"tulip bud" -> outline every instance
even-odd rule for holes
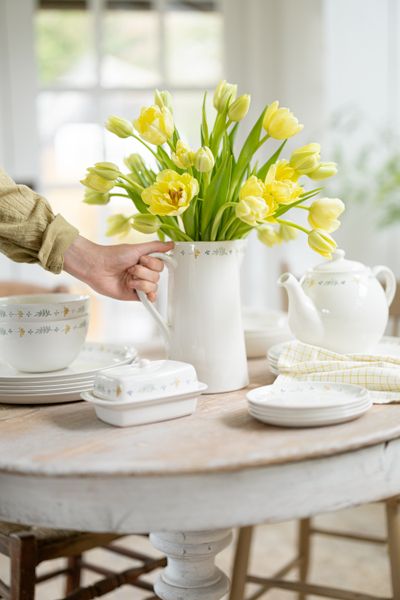
[[[228,112],[228,117],[231,121],[238,122],[242,120],[247,114],[250,106],[251,97],[247,94],[239,96],[229,107]]]
[[[281,239],[283,241],[288,242],[293,240],[297,238],[298,234],[298,230],[295,228],[285,224],[281,224],[278,231],[278,235]]]
[[[328,178],[337,174],[337,166],[335,162],[321,162],[319,166],[318,166],[316,170],[308,174],[308,177],[314,180],[320,180]]]
[[[266,130],[268,135],[275,139],[286,139],[291,137],[302,131],[303,126],[289,109],[284,107],[279,107],[279,101],[275,101],[269,105],[264,115],[262,127]]]
[[[268,224],[264,224],[256,228],[257,232],[258,238],[261,242],[270,247],[281,243],[282,240],[274,227]]]
[[[118,166],[113,163],[109,162],[99,162],[95,163],[94,167],[89,168],[87,172],[96,174],[103,178],[111,181],[115,181],[121,174],[119,170]]]
[[[140,154],[136,153],[134,153],[124,158],[124,162],[127,168],[131,171],[142,171],[146,169],[146,166],[143,159]]]
[[[88,204],[97,205],[104,205],[110,202],[110,193],[101,193],[89,188],[86,188],[84,196],[84,202]]]
[[[309,209],[309,213],[308,220],[311,226],[315,229],[322,229],[328,232],[333,232],[340,226],[340,222],[336,219],[345,211],[345,205],[339,198],[319,198],[312,203]]]
[[[161,91],[160,91],[156,89],[154,95],[154,103],[161,108],[165,107],[169,109],[171,113],[173,112],[172,99],[171,93],[165,90]]]
[[[212,171],[213,167],[214,167],[215,161],[213,154],[210,148],[206,146],[203,146],[196,152],[195,157],[194,165],[196,169],[200,172],[206,173]]]
[[[106,233],[107,236],[111,236],[118,235],[122,236],[127,235],[130,231],[131,227],[130,222],[132,217],[127,217],[122,214],[117,214],[111,216],[107,218],[107,222],[108,226]]]
[[[132,227],[137,231],[144,234],[151,234],[157,232],[160,228],[162,224],[159,219],[155,216],[151,214],[144,214],[138,213],[133,216],[132,221]]]
[[[225,108],[227,103],[231,103],[235,100],[237,92],[237,85],[233,84],[229,84],[226,80],[221,80],[218,84],[215,90],[213,100],[213,104],[216,110],[219,112],[223,111]]]
[[[299,148],[292,153],[290,160],[290,166],[294,168],[300,175],[305,175],[310,173],[314,171],[319,167],[320,163],[320,145],[317,143],[311,143]]]
[[[312,249],[323,256],[327,258],[331,258],[332,252],[336,249],[337,245],[334,239],[325,231],[321,229],[313,229],[308,236],[308,243],[311,249]]]
[[[194,165],[195,157],[195,153],[191,149],[189,145],[179,139],[176,145],[176,151],[172,154],[171,158],[174,163],[178,168],[185,169],[189,168]]]
[[[114,186],[115,182],[114,180],[110,180],[103,177],[94,172],[89,169],[87,174],[85,178],[80,181],[83,185],[96,191],[96,192],[105,193],[109,192]]]
[[[106,122],[105,126],[107,130],[121,138],[125,138],[129,137],[133,135],[133,126],[131,122],[123,118],[116,116],[110,116]]]

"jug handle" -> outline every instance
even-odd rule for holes
[[[372,270],[373,274],[377,277],[381,274],[383,275],[384,283],[384,289],[387,300],[388,307],[390,307],[395,295],[397,284],[395,276],[393,272],[387,267],[383,265],[377,265]]]
[[[169,324],[167,322],[160,313],[155,307],[153,303],[149,301],[145,292],[138,290],[137,293],[139,299],[156,322],[160,329],[164,339],[168,348],[170,344],[171,337]],[[155,252],[148,255],[148,256],[157,258],[161,260],[166,264],[169,269],[176,269],[177,264],[174,258],[168,254]]]

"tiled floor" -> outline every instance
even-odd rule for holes
[[[360,592],[385,596],[390,596],[389,574],[386,548],[380,546],[323,538],[316,538],[313,548],[314,554],[311,578],[316,583],[354,589]],[[270,574],[281,566],[292,555],[297,531],[293,523],[261,526],[257,528],[251,561],[251,571],[256,575]],[[382,505],[370,505],[320,517],[319,521],[326,526],[344,530],[384,535],[384,515]],[[111,600],[141,600],[149,596],[149,592],[143,592],[126,587],[102,597]],[[53,600],[61,596],[62,589],[59,583],[54,582],[41,585],[38,589],[36,600]],[[91,556],[111,568],[123,568],[132,564],[118,556],[107,554],[106,556],[99,551],[92,551]],[[270,600],[291,600],[295,598],[295,594],[276,590],[262,596]],[[228,572],[230,568],[233,548],[228,548],[218,558],[219,565]],[[153,552],[147,540],[136,538],[128,538],[123,543],[144,546]],[[6,559],[0,558],[0,576],[6,578],[8,567]],[[85,581],[94,581],[95,577],[88,576]]]

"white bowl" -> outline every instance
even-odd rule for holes
[[[0,299],[0,323],[19,323],[23,321],[27,322],[42,323],[53,321],[59,321],[87,315],[89,311],[90,296],[74,294],[52,293],[54,294],[41,294],[12,296],[6,297]]]
[[[54,371],[66,368],[77,357],[86,338],[89,321],[88,314],[70,319],[57,321],[7,321],[0,322],[0,355],[1,359],[21,371],[36,373]]]
[[[250,358],[264,357],[270,347],[276,344],[290,340],[293,337],[289,329],[287,321],[287,314],[281,311],[266,308],[262,309],[243,308],[243,324],[245,339],[247,357]]]

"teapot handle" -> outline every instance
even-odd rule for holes
[[[153,303],[149,301],[145,292],[138,290],[137,293],[139,299],[156,322],[160,329],[164,339],[168,348],[170,344],[171,337],[169,324],[167,322],[160,313],[155,307]],[[174,258],[167,254],[155,252],[148,255],[148,256],[157,258],[161,260],[166,264],[169,269],[176,269],[177,264]]]
[[[384,288],[385,293],[388,305],[390,307],[395,295],[397,284],[395,276],[393,272],[387,267],[383,265],[377,265],[372,270],[373,274],[377,277],[382,274],[385,283]]]

